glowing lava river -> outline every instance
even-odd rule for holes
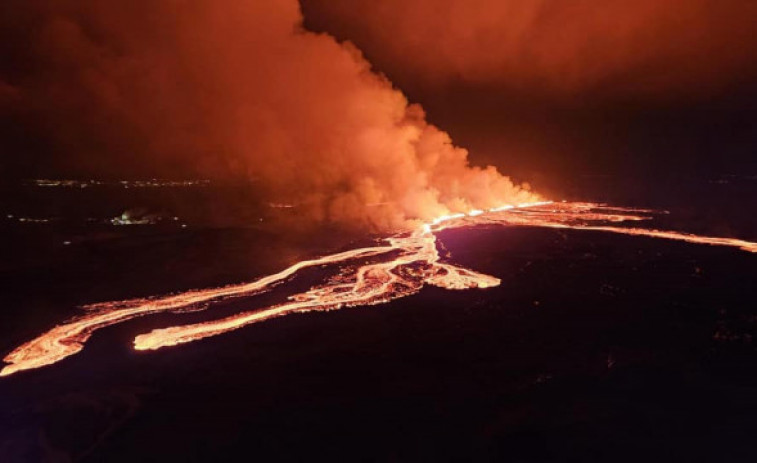
[[[417,293],[426,284],[452,289],[486,288],[499,285],[499,279],[441,261],[437,250],[435,233],[443,229],[486,224],[495,225],[563,228],[600,231],[684,241],[694,243],[736,247],[749,252],[757,252],[757,243],[728,238],[708,237],[670,231],[620,226],[621,223],[645,221],[652,211],[609,207],[592,203],[540,202],[517,205],[508,205],[486,211],[475,210],[468,213],[441,217],[412,231],[388,238],[379,246],[360,248],[300,262],[280,272],[249,283],[218,288],[190,291],[165,297],[101,303],[84,307],[83,313],[53,328],[9,353],[3,360],[7,364],[0,372],[1,377],[55,363],[79,352],[96,330],[137,317],[162,312],[173,312],[207,308],[210,303],[230,297],[252,296],[286,280],[302,269],[309,267],[340,264],[336,275],[325,283],[293,296],[281,304],[249,311],[206,322],[158,329],[136,336],[133,347],[138,350],[153,350],[207,338],[272,318],[298,312],[335,310],[344,307],[378,304]]]

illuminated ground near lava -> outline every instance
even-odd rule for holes
[[[484,211],[478,210],[442,217],[421,226],[414,231],[387,238],[381,245],[356,249],[300,262],[280,272],[249,283],[218,288],[190,291],[165,297],[101,303],[84,307],[85,313],[73,318],[15,349],[4,358],[6,365],[0,372],[0,376],[53,364],[80,351],[95,330],[137,317],[160,312],[177,312],[205,309],[213,302],[231,297],[252,296],[288,279],[300,270],[309,267],[338,264],[336,273],[327,281],[305,292],[291,296],[282,304],[261,308],[206,322],[158,329],[136,336],[133,347],[138,350],[152,350],[198,340],[230,331],[271,318],[298,312],[335,310],[344,307],[378,304],[417,293],[426,284],[452,289],[486,288],[499,285],[499,279],[441,261],[437,250],[435,233],[443,229],[479,225],[526,226],[591,230],[685,241],[695,243],[736,247],[749,252],[757,252],[757,243],[737,239],[700,236],[677,232],[622,226],[617,224],[645,221],[653,211],[610,207],[592,203],[541,202],[505,206]]]

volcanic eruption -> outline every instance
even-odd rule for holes
[[[221,178],[245,178],[278,204],[297,204],[301,222],[330,223],[382,233],[381,243],[306,260],[253,282],[144,299],[100,303],[84,307],[85,311],[11,351],[6,357],[2,376],[55,363],[79,352],[95,330],[150,314],[212,307],[212,303],[230,297],[250,297],[285,282],[303,268],[325,266],[331,273],[329,279],[274,306],[256,308],[220,319],[157,329],[134,338],[135,349],[152,350],[202,339],[285,314],[382,303],[416,293],[426,284],[452,289],[485,288],[499,285],[499,278],[460,267],[442,258],[437,250],[435,233],[444,228],[484,225],[528,226],[592,230],[736,247],[756,253],[757,244],[737,239],[697,236],[678,232],[624,226],[624,222],[643,223],[652,211],[608,207],[602,204],[552,202],[511,181],[495,168],[470,166],[466,149],[455,146],[448,134],[426,121],[422,107],[412,103],[383,76],[375,72],[355,45],[303,29],[299,5],[295,0],[268,2],[246,1],[235,2],[146,0],[114,3],[91,0],[22,8],[35,27],[16,31],[33,45],[33,65],[15,78],[4,104],[39,114],[42,127],[55,127],[48,142],[66,151],[57,162],[70,169],[134,169],[142,165],[191,169]]]

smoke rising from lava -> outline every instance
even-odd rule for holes
[[[30,44],[18,63],[2,77],[12,99],[2,100],[38,123],[50,137],[57,165],[113,173],[139,165],[165,170],[190,167],[206,176],[252,178],[266,194],[278,201],[297,203],[315,221],[333,221],[382,230],[404,227],[439,215],[537,200],[537,196],[514,184],[494,168],[470,167],[465,149],[454,146],[447,134],[426,121],[422,108],[412,104],[382,76],[376,73],[353,45],[304,30],[299,5],[295,0],[218,2],[210,0],[139,0],[127,2],[65,1],[31,5],[13,0],[3,7],[19,25],[10,24],[10,15],[4,15],[8,33]]]

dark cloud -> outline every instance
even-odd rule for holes
[[[757,3],[738,0],[612,0],[599,2],[595,0],[574,0],[562,2],[523,0],[387,0],[379,2],[342,0],[303,0],[307,11],[316,23],[324,24],[355,41],[373,58],[392,73],[417,76],[428,85],[443,85],[457,82],[565,95],[587,92],[606,93],[610,96],[651,96],[655,98],[708,93],[755,76],[757,57],[757,42],[753,34],[754,19],[757,15]]]

